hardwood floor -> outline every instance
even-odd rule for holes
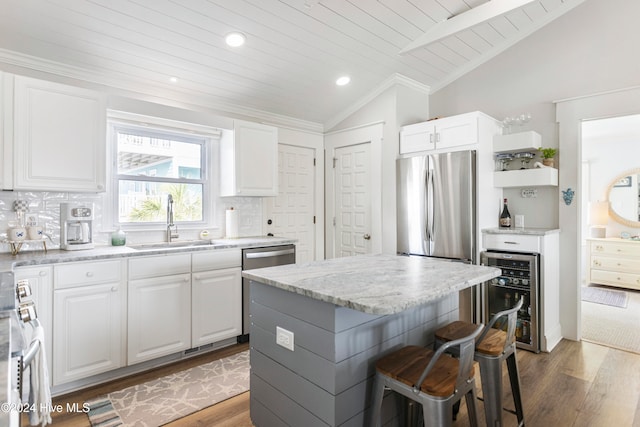
[[[521,380],[526,426],[533,427],[593,426],[640,427],[640,355],[610,348],[587,342],[576,342],[564,340],[549,354],[536,354],[521,350],[517,353]],[[183,369],[231,355],[248,348],[248,344],[241,344],[141,374],[56,398],[53,404],[82,403],[88,399],[138,383],[147,381]],[[170,427],[205,426],[238,427],[252,426],[249,415],[249,392],[248,392],[166,425]],[[90,427],[86,414],[54,414],[53,425],[63,427]],[[454,427],[469,425],[464,403]],[[505,374],[505,407],[513,410],[509,384]],[[517,425],[516,416],[505,411],[503,419],[505,427]],[[484,413],[482,402],[478,402],[480,421],[484,426]]]

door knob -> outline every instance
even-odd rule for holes
[[[370,240],[371,238],[370,234],[364,234],[363,238],[366,240]]]

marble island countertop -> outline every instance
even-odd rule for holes
[[[244,271],[242,276],[252,280],[315,299],[367,313],[379,315],[394,314],[435,300],[443,296],[478,284],[500,275],[501,270],[496,268],[472,265],[431,258],[388,255],[364,255]]]
[[[9,253],[0,253],[0,272],[10,271],[15,267],[70,262],[87,261],[114,258],[143,256],[190,251],[198,251],[269,246],[289,244],[295,244],[297,240],[286,238],[263,236],[254,236],[229,239],[214,239],[207,241],[177,241],[172,244],[155,243],[139,244],[124,246],[97,246],[93,249],[73,251],[57,250],[59,249],[45,251],[39,250],[22,252],[16,255]]]

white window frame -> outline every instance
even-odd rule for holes
[[[166,182],[176,182],[172,179],[155,179],[143,176],[128,176],[118,174],[117,155],[118,151],[117,140],[115,129],[120,128],[138,129],[148,134],[175,136],[177,140],[193,143],[198,143],[200,139],[202,144],[201,157],[201,176],[199,180],[189,180],[184,182],[202,184],[202,201],[203,217],[202,221],[181,221],[177,222],[181,229],[201,229],[211,224],[215,210],[215,198],[212,192],[211,168],[212,164],[211,159],[213,142],[220,139],[220,131],[215,128],[189,123],[119,111],[108,111],[107,125],[108,129],[109,165],[111,194],[109,206],[111,211],[108,215],[114,228],[119,227],[128,231],[139,231],[162,230],[167,226],[164,222],[156,222],[140,223],[132,222],[120,223],[118,214],[119,192],[119,183],[121,179],[127,179],[139,181]]]

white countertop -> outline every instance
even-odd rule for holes
[[[87,261],[114,258],[144,256],[172,253],[202,251],[235,248],[247,248],[293,244],[297,243],[295,239],[264,236],[254,236],[231,239],[212,239],[206,244],[192,246],[146,247],[140,245],[124,246],[97,246],[93,249],[73,251],[57,250],[50,250],[46,252],[42,250],[20,252],[17,256],[9,253],[0,254],[0,271],[11,271],[14,267],[34,265],[53,264],[69,262]],[[181,244],[179,240],[173,243]]]
[[[363,255],[297,264],[243,271],[243,277],[315,299],[367,313],[381,315],[398,313],[412,307],[420,305],[436,300],[441,297],[489,280],[500,275],[502,270],[496,268],[472,265],[432,258],[385,255]]]
[[[510,234],[531,235],[544,236],[544,235],[560,233],[560,229],[544,228],[526,228],[512,227],[510,228],[497,228],[481,229],[482,233],[489,234]]]

